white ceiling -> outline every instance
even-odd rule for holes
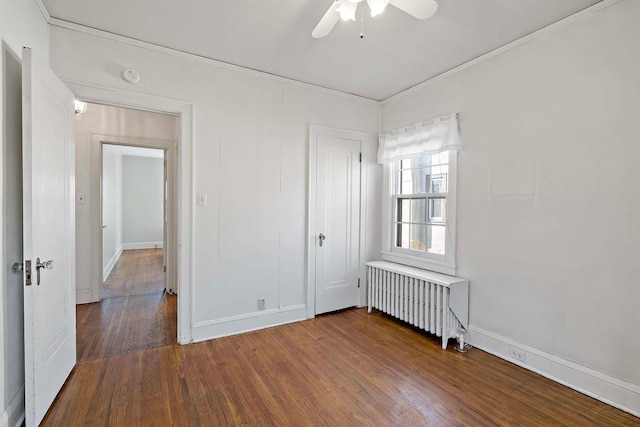
[[[438,0],[440,7],[435,17],[425,21],[420,21],[392,7],[376,18],[365,17],[365,39],[359,39],[360,22],[340,22],[325,39],[313,39],[310,33],[334,0],[43,0],[53,17],[214,59],[377,100],[386,98],[596,3],[601,0]]]

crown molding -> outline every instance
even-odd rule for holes
[[[447,71],[380,101],[381,105],[394,101],[464,70],[531,41],[541,38],[566,27],[574,23],[587,18],[605,9],[622,1],[623,0],[604,0],[567,17],[546,26],[538,30],[471,60]]]
[[[214,66],[247,74],[271,80],[290,85],[314,90],[325,93],[335,95],[365,103],[378,105],[380,101],[364,97],[285,77],[217,60],[203,56],[145,41],[98,29],[73,22],[51,17],[49,23],[53,26],[102,38],[174,56],[209,64]]]
[[[34,0],[35,3],[47,23],[51,23],[51,16],[48,11],[42,0]]]

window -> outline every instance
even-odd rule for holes
[[[390,205],[385,222],[389,225],[387,244],[387,252],[383,251],[383,259],[438,271],[449,274],[455,274],[455,229],[455,171],[456,151],[448,151],[440,153],[398,160],[388,164],[386,174],[389,181],[390,194],[388,198]]]

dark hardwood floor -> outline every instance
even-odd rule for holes
[[[108,298],[162,292],[164,288],[163,277],[163,249],[142,249],[138,250],[124,250],[118,261],[103,286],[103,298]]]
[[[78,306],[76,311],[77,319],[77,354],[78,362],[114,356],[177,343],[177,297],[173,295],[168,295],[163,292],[154,293],[104,299],[102,302]]]
[[[86,321],[79,322],[79,351],[82,357],[43,423],[47,426],[435,426],[623,426],[640,425],[639,419],[535,374],[476,349],[462,355],[451,347],[443,352],[437,339],[420,333],[378,313],[370,315],[363,309],[352,309],[302,322],[186,346],[169,343],[175,307],[175,297],[152,296],[129,302],[112,302],[119,312],[101,317],[100,324],[84,331]],[[79,319],[92,314],[79,307]],[[167,328],[166,335],[149,331]],[[135,332],[138,323],[145,325]]]

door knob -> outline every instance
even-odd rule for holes
[[[320,233],[318,237],[319,241],[319,246],[322,247],[323,245],[323,241],[326,240],[327,236],[322,233]]]
[[[37,285],[40,285],[40,270],[44,268],[45,269],[52,270],[54,266],[54,261],[50,260],[43,262],[40,261],[40,258],[37,258],[36,261],[35,268],[36,266],[37,277],[36,279]]]
[[[41,269],[39,268],[44,268],[50,270],[52,270],[54,266],[54,262],[53,260],[49,260],[45,262],[40,262],[40,260],[41,259],[37,258],[36,263],[36,268]]]

